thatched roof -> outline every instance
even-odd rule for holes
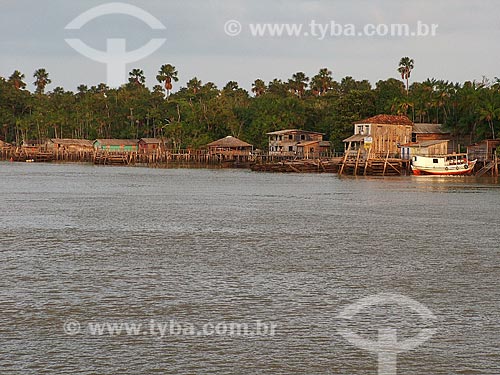
[[[407,116],[387,115],[381,114],[383,115],[377,115],[361,121],[356,122],[355,124],[376,124],[387,125],[385,124],[394,125],[413,125],[413,123]]]
[[[54,138],[56,139],[50,139],[50,142],[60,145],[65,146],[74,146],[89,147],[93,147],[93,142],[89,140],[83,139],[58,139]]]
[[[100,145],[105,146],[137,146],[139,140],[135,139],[96,139],[93,143],[98,142]]]
[[[207,147],[232,148],[247,147],[253,147],[252,145],[237,138],[230,136],[223,138],[208,144]]]

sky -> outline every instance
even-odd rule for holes
[[[33,71],[42,67],[48,70],[52,83],[47,90],[60,86],[74,91],[79,84],[94,85],[108,81],[107,65],[84,56],[70,46],[64,39],[79,39],[92,48],[106,52],[108,38],[125,39],[127,51],[138,49],[153,39],[165,39],[163,45],[153,53],[136,62],[125,65],[128,71],[137,68],[143,69],[150,87],[157,83],[155,78],[160,66],[168,63],[174,65],[179,73],[179,82],[174,84],[174,92],[195,76],[204,83],[211,81],[221,88],[229,81],[235,81],[248,90],[257,77],[267,82],[275,78],[287,81],[295,72],[302,71],[311,77],[324,67],[330,68],[336,81],[350,75],[358,80],[367,79],[374,85],[379,79],[400,78],[396,70],[401,57],[410,56],[416,63],[410,80],[417,81],[433,78],[459,82],[500,77],[500,0],[494,0],[273,0],[162,0],[124,1],[155,17],[166,28],[155,29],[134,15],[110,14],[97,17],[76,29],[68,30],[66,26],[85,11],[110,2],[93,0],[0,0],[0,76],[8,78],[16,68],[25,74],[29,88],[33,89]],[[418,23],[437,26],[435,35],[421,36],[359,35],[368,24],[378,28],[382,32],[392,24],[407,24],[414,33]],[[257,24],[302,24],[300,35],[252,36],[252,29]],[[349,25],[355,25],[355,35],[349,34]],[[350,35],[339,35],[339,26]],[[325,36],[321,39],[321,30],[325,30]]]

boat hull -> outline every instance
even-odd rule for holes
[[[466,175],[470,175],[472,172],[473,168],[458,170],[447,170],[449,171],[443,170],[444,171],[438,170],[429,170],[416,168],[412,167],[413,174],[416,175],[448,175],[453,176]]]
[[[430,167],[418,166],[412,165],[411,167],[414,175],[429,175],[452,176],[471,175],[474,169],[476,161],[472,161],[467,164],[457,165],[458,166],[440,167]]]

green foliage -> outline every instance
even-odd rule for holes
[[[36,93],[27,92],[23,73],[16,71],[7,79],[0,77],[0,139],[19,144],[23,139],[66,138],[124,138],[163,137],[175,149],[201,147],[214,140],[230,135],[243,139],[258,148],[267,149],[267,132],[290,128],[324,132],[336,150],[343,150],[342,140],[352,134],[354,122],[381,113],[407,115],[416,122],[443,123],[455,136],[469,137],[471,142],[497,136],[500,130],[500,81],[466,82],[462,84],[432,79],[413,83],[406,94],[406,82],[392,78],[378,81],[373,89],[368,81],[358,81],[349,76],[335,82],[331,70],[323,68],[310,79],[302,72],[296,73],[287,81],[275,79],[267,84],[261,79],[254,80],[250,93],[231,80],[221,89],[211,82],[204,83],[195,76],[170,96],[165,95],[178,80],[176,67],[166,63],[160,69],[156,78],[163,85],[157,85],[151,90],[145,85],[146,77],[141,69],[132,69],[128,83],[117,89],[111,89],[104,84],[90,87],[79,85],[75,94],[58,87],[45,94],[45,88],[50,83],[49,74],[44,68],[34,72]]]

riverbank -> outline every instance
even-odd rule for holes
[[[249,169],[256,172],[287,173],[329,173],[342,175],[365,176],[404,176],[411,175],[410,161],[406,159],[374,157],[369,159],[342,157],[336,157],[316,159],[299,159],[291,157],[286,157],[263,155],[224,155],[207,153],[203,150],[189,151],[164,151],[153,153],[88,151],[68,152],[33,150],[9,147],[0,149],[0,160],[15,162],[48,163],[82,163],[98,165],[119,166],[137,166],[153,168],[169,168],[216,169],[220,168],[239,169]],[[495,166],[491,161],[477,162],[472,175],[498,177],[498,159]]]

